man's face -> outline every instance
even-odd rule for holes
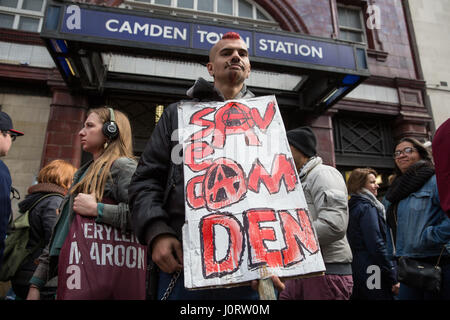
[[[307,161],[308,159],[305,155],[296,148],[291,145],[290,146],[291,151],[294,161],[297,171],[299,171]]]
[[[240,39],[224,39],[226,40],[221,40],[211,49],[210,56],[210,61],[207,65],[209,74],[214,77],[215,83],[234,85],[242,84],[248,77],[250,73],[250,64],[247,47],[244,41]]]
[[[6,156],[12,144],[12,138],[10,133],[6,133],[0,132],[0,157]]]

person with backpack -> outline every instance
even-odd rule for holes
[[[2,264],[6,234],[11,213],[11,202],[10,198],[12,181],[10,173],[8,168],[4,162],[0,159],[0,268]],[[6,156],[10,149],[13,141],[15,141],[17,136],[22,136],[23,133],[13,129],[13,124],[11,118],[7,113],[0,111],[0,157]]]
[[[22,299],[26,299],[29,287],[29,282],[37,266],[37,260],[48,243],[57,217],[57,210],[72,183],[73,177],[77,169],[71,164],[63,160],[54,160],[41,169],[37,178],[38,183],[29,187],[27,196],[18,204],[20,213],[25,214],[28,210],[29,232],[29,239],[26,247],[30,252],[21,265],[11,280],[13,290],[18,298]],[[57,293],[55,287],[53,293]]]

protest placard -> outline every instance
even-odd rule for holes
[[[321,272],[325,269],[316,235],[307,210],[307,205],[287,140],[284,126],[275,96],[266,96],[256,98],[215,102],[183,102],[178,107],[179,139],[183,146],[183,163],[185,184],[186,220],[183,229],[183,247],[185,288],[196,288],[234,285],[269,276],[290,277]]]

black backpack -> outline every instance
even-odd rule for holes
[[[39,202],[48,197],[53,196],[58,196],[62,197],[62,195],[57,193],[51,193],[43,196],[33,203],[31,207],[24,213],[19,215],[13,222],[10,230],[5,241],[5,246],[2,264],[0,268],[0,281],[8,281],[12,279],[26,258],[37,250],[42,245],[43,239],[32,248],[27,249],[27,245],[29,240],[29,233],[30,229],[29,218],[29,213]]]

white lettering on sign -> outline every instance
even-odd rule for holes
[[[109,241],[113,237],[115,241],[128,242],[132,242],[136,243],[138,242],[134,234],[130,233],[122,233],[115,229],[113,235],[111,233],[112,229],[110,226],[98,224],[93,222],[91,223],[82,223],[83,234],[86,239],[97,239],[101,240],[105,239]]]
[[[124,21],[122,22],[116,19],[108,19],[105,24],[106,29],[111,32],[123,33],[127,33],[131,35],[136,35],[143,34],[150,37],[162,37],[166,39],[173,39],[175,40],[180,39],[186,41],[187,39],[188,32],[187,28],[180,28],[172,26],[161,26],[157,24],[141,24],[138,22],[134,22]]]
[[[82,223],[83,235],[85,239],[94,239],[90,246],[89,256],[90,260],[95,262],[96,265],[125,266],[131,269],[135,268],[144,270],[146,268],[145,249],[140,246],[132,245],[139,243],[136,237],[133,233],[123,232],[110,226],[99,224],[93,222],[87,223]],[[69,265],[77,265],[82,263],[81,256],[77,241],[75,240],[71,242],[69,257]],[[130,245],[99,243],[94,240],[104,240],[108,241],[113,240],[117,242],[130,243]]]
[[[72,241],[71,244],[69,258],[69,264],[74,264],[72,263],[78,264],[80,259],[80,251],[78,250],[78,246],[76,241]]]
[[[204,43],[206,42],[212,45],[216,44],[223,36],[223,33],[208,32],[208,31],[201,30],[197,30],[197,33],[200,37],[200,43]],[[249,37],[245,37],[241,39],[246,43],[247,48],[250,48],[250,39]]]
[[[269,51],[275,53],[280,53],[306,56],[310,56],[314,58],[317,57],[323,59],[323,47],[310,46],[305,44],[299,44],[291,42],[286,42],[278,41],[270,39],[259,39],[259,50],[264,51]]]
[[[79,31],[81,28],[81,12],[79,7],[75,5],[71,5],[67,7],[66,12],[66,13],[70,15],[67,17],[66,24],[67,28],[70,30],[78,29]]]
[[[114,259],[115,265],[119,266],[123,266],[124,262],[125,247],[122,245],[116,245],[114,249]]]

